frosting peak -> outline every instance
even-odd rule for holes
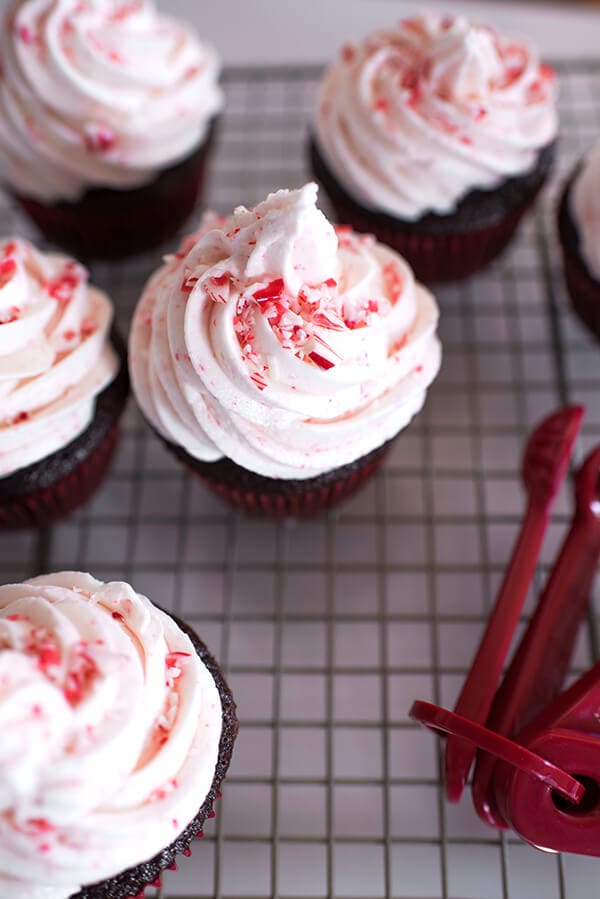
[[[187,261],[187,267],[195,274],[193,267],[197,258],[200,272],[199,281],[209,289],[211,280],[217,283],[224,277],[235,280],[236,288],[243,292],[253,285],[266,287],[266,282],[280,277],[288,292],[296,296],[304,284],[317,285],[336,276],[338,271],[337,253],[337,240],[334,229],[316,205],[317,185],[308,184],[298,191],[279,190],[250,211],[241,205],[228,219],[207,216],[197,242]],[[214,265],[207,265],[213,254],[215,258]]]
[[[400,21],[395,27],[376,33],[357,45],[343,47],[341,58],[329,68],[321,85],[315,134],[321,151],[338,180],[364,206],[412,221],[429,212],[449,213],[472,188],[493,188],[505,178],[525,173],[535,165],[537,152],[555,138],[557,126],[553,72],[540,63],[532,47],[504,38],[488,27],[473,24],[463,18],[430,14]]]
[[[275,192],[251,211],[241,207],[225,219],[208,213],[201,229],[150,279],[135,314],[130,339],[130,363],[134,388],[143,411],[162,436],[207,462],[225,455],[252,471],[272,477],[307,478],[357,459],[395,435],[421,406],[426,388],[437,372],[440,354],[435,332],[438,312],[432,297],[415,282],[409,268],[395,252],[345,228],[334,229],[316,207],[316,185],[310,184],[299,190]]]

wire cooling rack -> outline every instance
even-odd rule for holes
[[[239,704],[241,731],[224,795],[203,841],[156,895],[225,899],[289,897],[473,899],[590,899],[598,894],[600,861],[542,854],[481,825],[466,798],[460,806],[446,805],[440,787],[440,757],[435,739],[406,718],[415,697],[452,704],[467,669],[508,556],[523,504],[517,474],[523,436],[532,423],[565,400],[578,400],[588,406],[580,452],[600,439],[600,354],[568,308],[554,233],[553,209],[561,180],[600,130],[600,64],[560,66],[562,131],[558,171],[538,210],[528,218],[508,252],[481,276],[437,292],[442,312],[443,367],[424,410],[402,436],[382,473],[355,499],[317,522],[273,524],[242,519],[187,477],[149,432],[131,404],[113,474],[89,507],[50,533],[0,536],[0,576],[4,583],[45,570],[84,569],[103,579],[127,579],[152,598],[190,620],[224,666]],[[306,180],[305,143],[319,72],[304,70],[232,70],[225,74],[227,105],[208,181],[207,203],[222,211],[261,200],[270,189],[299,186]],[[95,265],[92,279],[111,292],[124,330],[145,279],[158,262],[155,253],[125,265]],[[569,519],[570,498],[565,491],[546,543],[536,582],[538,591]],[[597,655],[597,623],[593,614],[577,648],[574,672],[587,668]],[[6,204],[0,208],[2,231],[27,234],[27,224]]]

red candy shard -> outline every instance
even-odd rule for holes
[[[113,611],[112,614],[112,618],[121,622],[125,622],[125,618],[124,617],[121,613],[117,611]]]
[[[402,277],[399,270],[394,264],[390,262],[384,266],[383,273],[387,289],[390,295],[390,299],[394,303],[398,300],[403,290],[404,285]]]
[[[17,265],[14,259],[10,258],[5,258],[0,264],[0,289],[6,285],[11,280],[17,269]]]
[[[328,370],[336,364],[320,355],[320,354],[314,351],[307,356],[319,367],[324,370]]]
[[[191,857],[192,853],[191,849],[188,847],[186,847],[183,852],[183,855],[188,858]]]
[[[116,137],[114,133],[110,128],[102,126],[89,126],[85,132],[84,141],[87,151],[93,153],[104,153],[110,150],[115,145]]]
[[[97,673],[98,670],[95,661],[82,649],[78,649],[76,657],[71,666],[66,678],[63,694],[69,703],[73,705],[79,703],[89,688],[91,682]]]
[[[67,272],[67,267],[65,266],[65,273],[61,275],[53,281],[46,283],[46,290],[52,298],[56,299],[60,303],[68,303],[72,298],[73,294],[79,283],[79,278],[74,274]]]
[[[264,288],[257,291],[253,294],[253,298],[257,300],[276,299],[280,297],[284,290],[284,280],[280,278],[272,281]]]
[[[255,383],[259,390],[263,390],[267,387],[267,383],[260,373],[256,372],[249,377]]]
[[[208,815],[208,818],[211,819],[215,818],[216,816],[214,809],[211,809]]]
[[[555,72],[553,68],[546,64],[542,63],[539,67],[539,71],[540,77],[546,80],[555,80]]]
[[[50,642],[45,642],[40,645],[37,650],[38,658],[38,667],[45,672],[50,667],[56,666],[60,664],[60,655],[55,644]]]
[[[171,865],[168,866],[168,870],[175,871],[177,871],[178,867],[176,862],[174,860]]]

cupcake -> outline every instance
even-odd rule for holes
[[[148,421],[178,458],[223,498],[249,512],[271,516],[312,515],[350,495],[379,466],[390,443],[420,409],[440,363],[440,346],[436,336],[438,309],[431,294],[415,282],[411,270],[396,252],[343,226],[336,231],[316,206],[317,186],[310,183],[299,190],[274,192],[252,210],[240,207],[226,218],[207,213],[200,230],[150,278],[135,312],[130,337],[130,371],[134,393]]]
[[[125,345],[111,328],[113,310],[109,297],[89,284],[87,270],[66,256],[40,253],[24,239],[0,240],[0,529],[48,526],[87,500],[100,484],[111,462],[118,434],[118,422],[128,397],[128,380]]]
[[[569,179],[564,189],[559,207],[559,232],[566,283],[573,306],[580,318],[596,337],[600,340],[600,144],[598,142]]]
[[[190,855],[190,845],[208,818],[229,764],[237,728],[233,698],[214,659],[192,630],[122,582],[104,583],[80,572],[64,572],[0,587],[0,895],[5,899],[121,899],[138,895],[182,854]]]
[[[219,65],[214,49],[200,42],[192,28],[174,18],[157,13],[151,0],[89,0],[82,2],[55,0],[18,0],[9,6],[2,35],[2,72],[0,78],[0,180],[47,238],[81,259],[126,257],[157,245],[173,235],[189,216],[198,198],[212,132],[212,120],[223,104],[217,81]]]
[[[349,223],[358,231],[370,232],[402,254],[423,281],[459,280],[482,268],[503,250],[546,179],[553,159],[557,120],[553,71],[539,62],[534,49],[463,19],[431,13],[399,22],[395,27],[375,34],[355,46],[344,46],[340,59],[329,68],[322,83],[310,153],[315,175],[324,187],[340,221]]]

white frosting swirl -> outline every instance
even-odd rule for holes
[[[391,29],[374,34],[359,45],[343,47],[341,58],[327,70],[320,92],[316,128],[318,146],[341,185],[364,207],[413,221],[428,212],[450,213],[466,193],[475,188],[493,188],[507,177],[525,173],[534,166],[539,149],[550,143],[558,132],[553,71],[539,63],[534,49],[500,36],[489,28],[473,25],[461,17],[454,18],[433,13],[402,21]]]
[[[308,478],[358,459],[398,433],[420,408],[440,364],[440,347],[435,335],[438,313],[434,298],[415,281],[409,268],[396,253],[368,237],[332,227],[316,206],[317,185],[309,184],[298,191],[277,191],[251,211],[241,206],[225,220],[209,214],[199,232],[150,279],[136,311],[130,337],[130,365],[134,391],[144,413],[160,434],[198,459],[212,461],[225,455],[248,470],[273,478]]]
[[[2,37],[2,77],[0,81],[0,177],[18,192],[48,202],[77,199],[89,187],[133,188],[151,180],[159,171],[185,157],[201,143],[211,117],[222,107],[222,95],[217,83],[219,63],[213,48],[201,43],[190,26],[157,12],[151,0],[17,0],[9,9]]]
[[[0,894],[3,899],[66,899],[85,885],[111,877],[146,860],[174,841],[196,814],[213,782],[223,716],[215,682],[178,624],[123,582],[103,583],[84,573],[64,572],[0,588]]]
[[[600,141],[592,149],[583,162],[581,170],[577,175],[570,192],[570,209],[579,237],[579,248],[583,259],[592,277],[600,282]]]
[[[113,380],[119,368],[119,359],[110,344],[109,334],[113,313],[112,305],[106,295],[87,283],[88,273],[83,267],[63,255],[41,254],[23,239],[0,240],[0,478],[48,456],[66,445],[85,429],[93,417],[97,395]]]

